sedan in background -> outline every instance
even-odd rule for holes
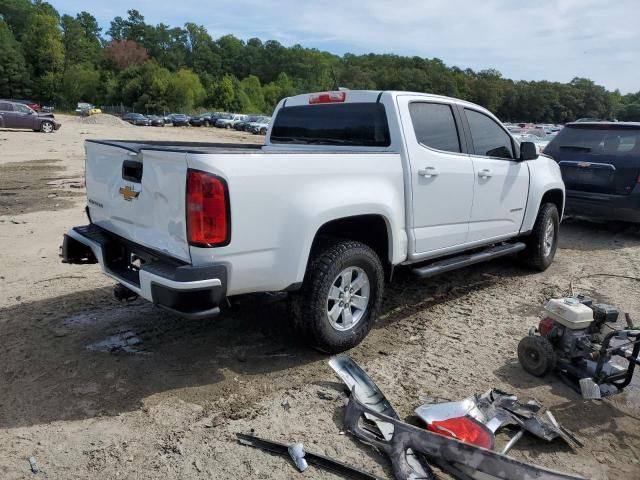
[[[173,113],[164,118],[167,123],[171,123],[174,127],[177,126],[189,126],[189,122],[190,118],[187,115],[178,113]]]
[[[163,117],[155,115],[149,115],[147,117],[149,121],[151,126],[162,127],[166,126],[165,125],[165,121]]]
[[[133,125],[140,126],[150,126],[151,124],[149,118],[139,113],[128,113],[123,115],[122,119],[127,122]]]
[[[52,113],[38,113],[23,103],[3,101],[0,100],[0,128],[5,128],[28,129],[45,133],[52,133],[60,128],[61,124],[56,121]]]

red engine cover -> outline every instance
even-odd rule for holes
[[[551,318],[547,317],[540,321],[538,328],[538,330],[541,336],[545,337],[549,337],[555,325],[555,321]]]

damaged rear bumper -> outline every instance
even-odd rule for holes
[[[225,265],[193,266],[167,256],[129,241],[104,230],[94,224],[72,228],[64,237],[62,249],[63,262],[80,264],[99,263],[104,273],[140,296],[159,306],[186,318],[205,318],[217,315],[220,311],[219,306],[226,297],[227,270]]]

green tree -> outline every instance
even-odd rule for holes
[[[65,53],[57,18],[53,16],[40,13],[36,13],[29,16],[22,39],[22,45],[25,58],[29,65],[34,76],[38,77],[48,73],[57,73],[63,70]]]
[[[169,100],[170,107],[191,111],[196,107],[201,105],[205,99],[206,93],[202,85],[198,76],[190,69],[183,68],[176,72],[172,78],[168,88]]]
[[[63,103],[70,107],[81,101],[95,103],[98,101],[98,95],[100,90],[96,87],[100,84],[100,74],[91,63],[79,64],[69,65],[62,75],[60,84],[59,93]]]
[[[265,101],[264,96],[259,78],[253,74],[240,81],[240,88],[246,96],[246,101],[249,103],[245,107],[247,111],[256,112],[263,112],[265,108]]]
[[[30,94],[29,86],[29,77],[24,58],[18,44],[8,26],[4,21],[0,20],[0,97],[18,98]]]

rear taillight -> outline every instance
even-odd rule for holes
[[[426,425],[427,429],[435,433],[454,438],[460,441],[488,449],[493,449],[495,441],[493,433],[484,425],[472,418],[464,416],[465,417],[456,417],[440,421],[434,421]]]
[[[327,92],[315,94],[310,95],[309,100],[309,104],[339,103],[343,103],[346,99],[346,91],[336,91],[334,92]]]
[[[228,244],[230,239],[230,216],[227,183],[221,178],[209,173],[188,169],[186,199],[187,227],[188,240],[191,245],[203,247],[223,246]]]

